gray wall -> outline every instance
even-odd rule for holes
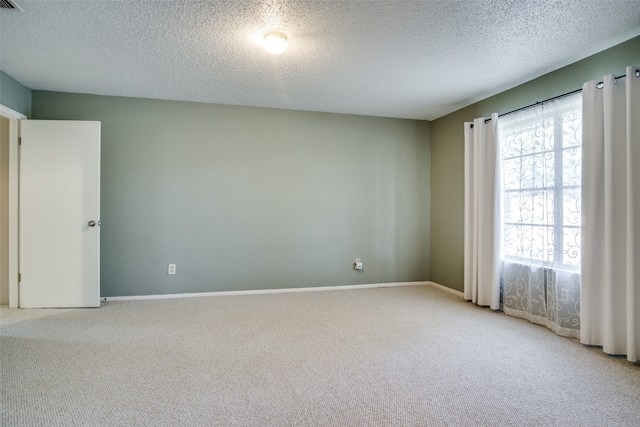
[[[463,290],[464,248],[464,147],[463,122],[479,117],[485,117],[494,112],[503,113],[577,89],[581,88],[584,82],[601,78],[607,74],[624,74],[626,65],[640,65],[640,36],[626,42],[519,86],[474,104],[431,122],[432,176],[432,197],[431,220],[432,235],[431,280],[457,290]]]
[[[429,158],[429,123],[418,121],[256,108],[33,91],[33,119],[101,120],[102,124],[102,191],[101,295],[110,296],[321,286],[425,280],[430,279]],[[351,266],[357,256],[364,261],[364,273],[355,272]],[[177,275],[167,276],[167,263],[177,263]]]
[[[32,91],[5,73],[0,70],[0,104],[19,112],[29,117],[31,114]]]

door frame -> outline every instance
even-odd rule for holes
[[[19,236],[18,232],[19,208],[19,121],[27,118],[27,116],[4,105],[0,104],[0,115],[9,119],[9,201],[8,206],[9,210],[8,221],[9,232],[8,251],[9,295],[9,308],[19,308],[19,291],[18,287],[19,261],[18,254]]]

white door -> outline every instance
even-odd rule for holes
[[[20,266],[19,305],[24,308],[96,307],[100,305],[100,126],[99,122],[22,120],[21,125],[20,167],[19,262]]]

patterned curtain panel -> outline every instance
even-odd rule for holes
[[[579,337],[581,237],[582,99],[578,93],[501,117],[498,126],[501,156],[500,162],[502,205],[502,272],[501,281],[503,309],[506,314],[523,318],[545,326],[563,336]]]
[[[503,277],[503,309],[505,314],[526,319],[533,323],[544,325],[559,335],[577,338],[580,336],[580,274],[515,262],[504,262]]]

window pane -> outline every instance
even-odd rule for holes
[[[563,186],[572,186],[574,185],[581,186],[581,170],[582,166],[581,161],[581,156],[582,152],[581,147],[575,147],[563,150],[563,168],[562,172],[563,176]]]
[[[562,115],[562,127],[563,131],[562,140],[562,144],[563,148],[581,146],[582,134],[582,125],[581,111],[577,110],[578,111],[570,111]]]
[[[563,189],[563,225],[568,226],[581,226],[581,189],[578,188]]]
[[[522,258],[547,263],[552,262],[554,258],[553,239],[553,227],[548,226],[526,225],[509,225],[505,224],[504,231],[504,256],[509,257]]]
[[[522,158],[518,157],[503,161],[502,171],[503,173],[503,185],[505,190],[521,189],[521,159]]]
[[[505,161],[504,164],[504,174],[511,177],[508,183],[510,187],[506,187],[507,179],[505,179],[505,189],[510,188],[519,188],[523,189],[544,188],[549,187],[554,185],[554,155],[551,151],[543,154],[537,154]]]
[[[564,268],[574,269],[580,265],[581,189],[582,148],[581,109],[581,95],[572,95],[501,118],[498,124],[501,141],[501,159],[503,195],[503,228],[504,244],[503,251],[505,258],[518,259],[523,263],[530,262],[552,266],[562,264]]]
[[[554,194],[553,190],[541,190],[537,191],[506,192],[504,195],[504,222],[510,223],[525,224],[553,225],[554,221]]]
[[[554,150],[554,139],[553,135],[554,127],[554,121],[552,117],[541,121],[542,125],[531,124],[517,126],[503,131],[502,148],[502,158],[509,158]]]
[[[562,263],[571,266],[580,266],[581,256],[581,239],[580,228],[564,228],[564,232],[563,241],[564,245],[563,250]]]

